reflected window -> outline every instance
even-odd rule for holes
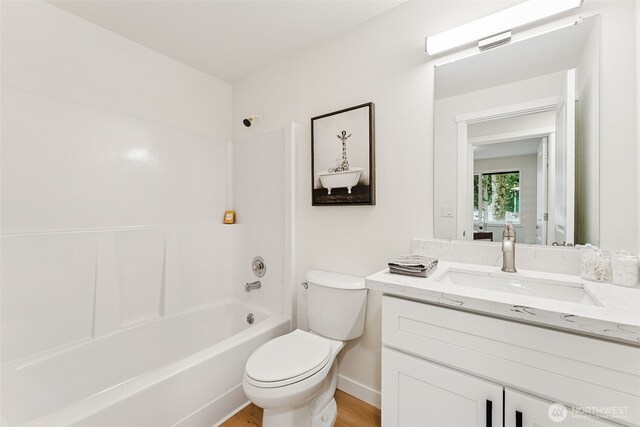
[[[505,171],[503,172],[479,173],[474,175],[474,191],[473,195],[474,207],[474,221],[476,224],[485,223],[505,223],[509,221],[515,224],[520,224],[520,172],[516,171]]]

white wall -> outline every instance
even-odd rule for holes
[[[601,247],[615,249],[625,249],[637,253],[640,249],[640,241],[638,237],[640,210],[638,210],[638,179],[634,180],[633,171],[638,169],[637,156],[638,150],[636,127],[635,101],[636,85],[636,61],[633,46],[636,30],[633,9],[635,2],[625,1],[604,2],[583,5],[583,9],[601,12],[600,69],[600,146],[599,150],[600,162],[600,239]]]
[[[576,70],[576,93],[578,101],[576,107],[576,176],[575,241],[580,244],[589,243],[600,246],[599,228],[600,223],[599,158],[600,146],[599,142],[600,130],[600,87],[599,83],[600,75],[599,62],[600,56],[599,45],[600,23],[596,22],[584,47],[582,56]]]
[[[636,35],[635,39],[636,73],[635,77],[636,93],[636,132],[635,139],[636,145],[640,145],[640,2],[635,2],[636,7],[635,13]],[[637,212],[640,212],[640,184],[637,187]],[[637,230],[638,251],[635,253],[640,253],[640,226],[638,226],[636,232]],[[640,165],[640,149],[637,149],[637,165]],[[637,175],[638,183],[640,183],[640,167],[637,167]]]
[[[429,2],[406,3],[343,34],[257,72],[234,85],[233,102],[233,131],[235,139],[280,128],[290,121],[301,122],[298,162],[298,280],[312,267],[365,276],[383,268],[389,259],[410,251],[410,238],[433,236],[433,62],[424,52],[424,36],[437,33],[508,6],[505,2]],[[635,36],[633,2],[595,2],[587,1],[579,13],[598,11],[602,13],[601,102],[601,236],[603,247],[637,250],[638,245],[636,197],[637,193],[637,160],[635,142],[635,60],[629,43]],[[310,183],[310,117],[370,101],[376,102],[376,151],[377,205],[373,207],[312,207]],[[370,292],[365,335],[347,346],[341,359],[340,373],[376,391],[380,386],[380,295]],[[257,111],[264,113],[264,118],[258,126],[246,129],[239,120]],[[303,327],[304,311],[301,305],[299,318]]]
[[[230,295],[232,230],[220,225],[227,198],[227,142],[230,138],[231,86],[40,1],[18,2],[2,1],[2,132],[1,187],[2,243],[1,338],[3,362],[114,331],[125,326],[175,312]]]
[[[535,244],[536,240],[537,198],[537,155],[529,155],[527,156],[521,156],[474,160],[474,173],[478,173],[513,170],[518,170],[520,173],[520,204],[521,220],[520,224],[516,225],[517,238],[517,242],[522,243]],[[498,242],[501,238],[501,234],[504,226],[487,226],[487,231],[491,231],[494,233],[493,240]]]

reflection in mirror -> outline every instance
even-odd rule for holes
[[[434,236],[439,238],[500,241],[505,222],[512,222],[517,232],[517,242],[546,245],[599,244],[599,17],[593,16],[572,25],[439,66],[435,73],[434,136]]]

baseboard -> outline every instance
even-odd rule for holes
[[[217,427],[230,418],[249,404],[248,400],[241,384],[240,384],[195,411],[171,426],[176,427],[203,426],[211,426],[212,424]]]
[[[250,405],[252,401],[247,401],[241,405],[218,422],[214,425],[214,427],[218,427],[231,418],[246,407]]]
[[[339,374],[337,384],[337,388],[369,404],[378,408],[381,408],[381,396],[380,392],[362,384],[352,379]]]

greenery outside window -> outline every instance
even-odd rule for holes
[[[510,221],[514,224],[520,224],[520,171],[503,171],[501,172],[490,172],[474,174],[474,223],[494,223],[503,224]]]

